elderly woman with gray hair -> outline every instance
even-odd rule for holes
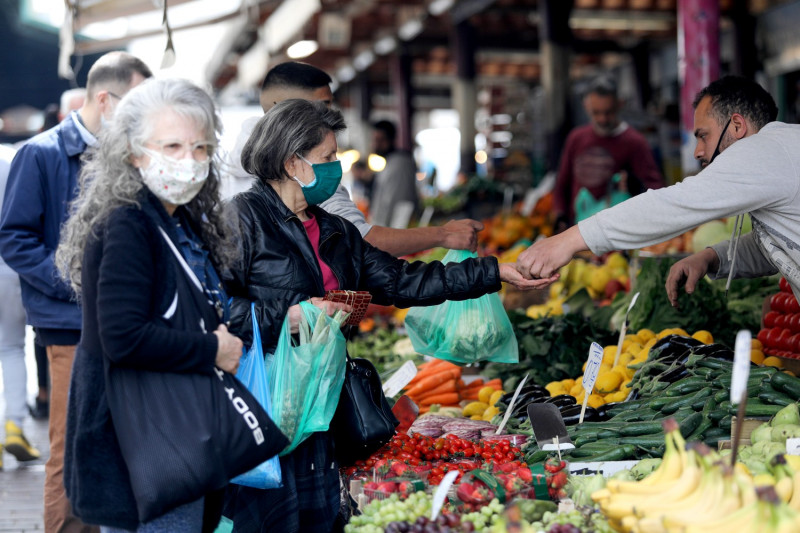
[[[73,511],[87,523],[101,525],[104,531],[212,531],[220,519],[222,495],[219,491],[178,507],[147,523],[140,523],[127,469],[120,448],[106,394],[104,371],[113,366],[161,372],[212,374],[214,366],[235,373],[242,353],[242,343],[221,325],[228,319],[228,305],[217,272],[232,264],[237,255],[231,231],[223,221],[218,193],[219,177],[214,157],[220,122],[210,95],[188,81],[164,79],[142,83],[121,100],[111,123],[101,131],[100,141],[81,174],[81,188],[55,257],[59,268],[79,295],[83,310],[83,330],[74,361],[68,408],[64,480]],[[177,297],[184,275],[174,254],[179,252],[200,283],[206,299],[215,306]],[[176,324],[177,317],[191,317],[202,316],[205,331],[188,331]]]
[[[447,300],[468,300],[500,289],[502,280],[522,289],[535,288],[551,280],[524,280],[511,264],[500,264],[492,257],[447,264],[403,261],[369,245],[352,224],[317,207],[336,191],[342,175],[335,134],[346,127],[342,115],[319,102],[289,99],[273,107],[259,121],[242,152],[242,168],[258,178],[252,189],[233,198],[239,217],[244,252],[242,262],[233,271],[227,287],[232,299],[231,330],[249,344],[252,338],[251,302],[258,318],[264,353],[274,352],[285,316],[296,326],[300,313],[299,302],[309,300],[322,308],[332,303],[321,301],[326,291],[339,289],[370,291],[373,303],[402,307],[435,305]],[[282,459],[283,488],[265,490],[229,485],[225,513],[234,523],[234,531],[278,531],[327,532],[340,526],[336,521],[340,501],[338,468],[329,432],[315,433]]]

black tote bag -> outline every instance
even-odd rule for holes
[[[288,441],[246,387],[232,375],[215,367],[212,374],[153,372],[107,365],[106,378],[108,401],[115,430],[128,471],[141,522],[147,522],[181,505],[195,500],[212,491],[224,488],[230,479],[253,468],[275,455],[288,445]],[[160,231],[175,255],[177,307],[170,317],[161,317],[170,327],[186,331],[214,330],[220,320],[206,297],[201,285],[165,232]]]
[[[391,439],[399,422],[394,415],[383,392],[380,378],[373,364],[365,359],[353,359],[348,356],[345,378],[338,406],[331,424],[331,429],[335,444],[337,458],[341,466],[347,466],[360,459],[365,459]]]

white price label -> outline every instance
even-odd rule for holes
[[[800,438],[788,438],[786,441],[786,454],[791,455],[800,455]]]
[[[745,329],[738,332],[735,343],[734,360],[730,393],[730,401],[732,405],[738,404],[747,392],[747,383],[749,376],[751,361],[750,357],[751,347],[751,333]]]
[[[431,521],[436,520],[447,496],[449,490],[459,473],[458,470],[451,470],[444,476],[436,490],[433,497],[431,513]]]
[[[640,294],[638,291],[634,295],[627,309],[624,320],[621,327],[613,366],[617,366],[620,356],[622,352],[622,346],[624,342],[624,337],[626,336],[628,324],[628,317]]]
[[[587,363],[582,382],[582,386],[586,392],[586,396],[590,395],[598,375],[602,361],[603,355],[603,349],[597,342],[592,342],[589,352]]]
[[[412,361],[407,361],[384,383],[382,388],[386,397],[390,398],[394,396],[404,388],[417,374],[417,368]]]

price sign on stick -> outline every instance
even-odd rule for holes
[[[404,388],[417,374],[417,366],[411,361],[406,361],[384,384],[382,388],[385,395],[390,398],[394,396]]]
[[[732,405],[738,403],[739,405],[737,415],[738,424],[733,438],[731,458],[731,467],[735,465],[738,447],[740,441],[744,418],[746,412],[747,394],[747,382],[749,377],[750,367],[751,333],[745,329],[738,332],[735,343],[733,372],[730,393],[730,400]]]
[[[582,382],[582,385],[585,392],[585,396],[583,402],[579,420],[579,424],[583,422],[585,412],[590,394],[591,394],[601,366],[603,354],[603,349],[598,343],[593,342],[590,347],[587,363]]]
[[[499,426],[496,431],[496,435],[500,435],[504,429],[512,412],[515,405],[516,400],[528,377],[528,374],[526,374],[517,387],[513,396],[512,397],[505,414]]]
[[[629,314],[636,302],[640,294],[638,291],[634,295],[627,309],[624,320],[620,329],[620,332],[613,366],[617,366],[622,350],[622,346],[627,332],[628,322],[628,318]]]
[[[459,470],[450,470],[443,478],[436,490],[433,497],[431,513],[431,521],[436,520],[447,496],[448,491],[459,474]]]

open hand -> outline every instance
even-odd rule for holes
[[[521,275],[515,263],[499,263],[500,277],[502,281],[510,284],[519,290],[541,289],[546,287],[559,279],[560,275],[557,273],[551,277],[538,279],[527,279]]]
[[[575,253],[586,249],[586,246],[577,226],[573,226],[562,233],[536,242],[520,254],[517,261],[517,268],[524,277],[529,279],[538,278],[550,278],[563,266],[569,263]]]

